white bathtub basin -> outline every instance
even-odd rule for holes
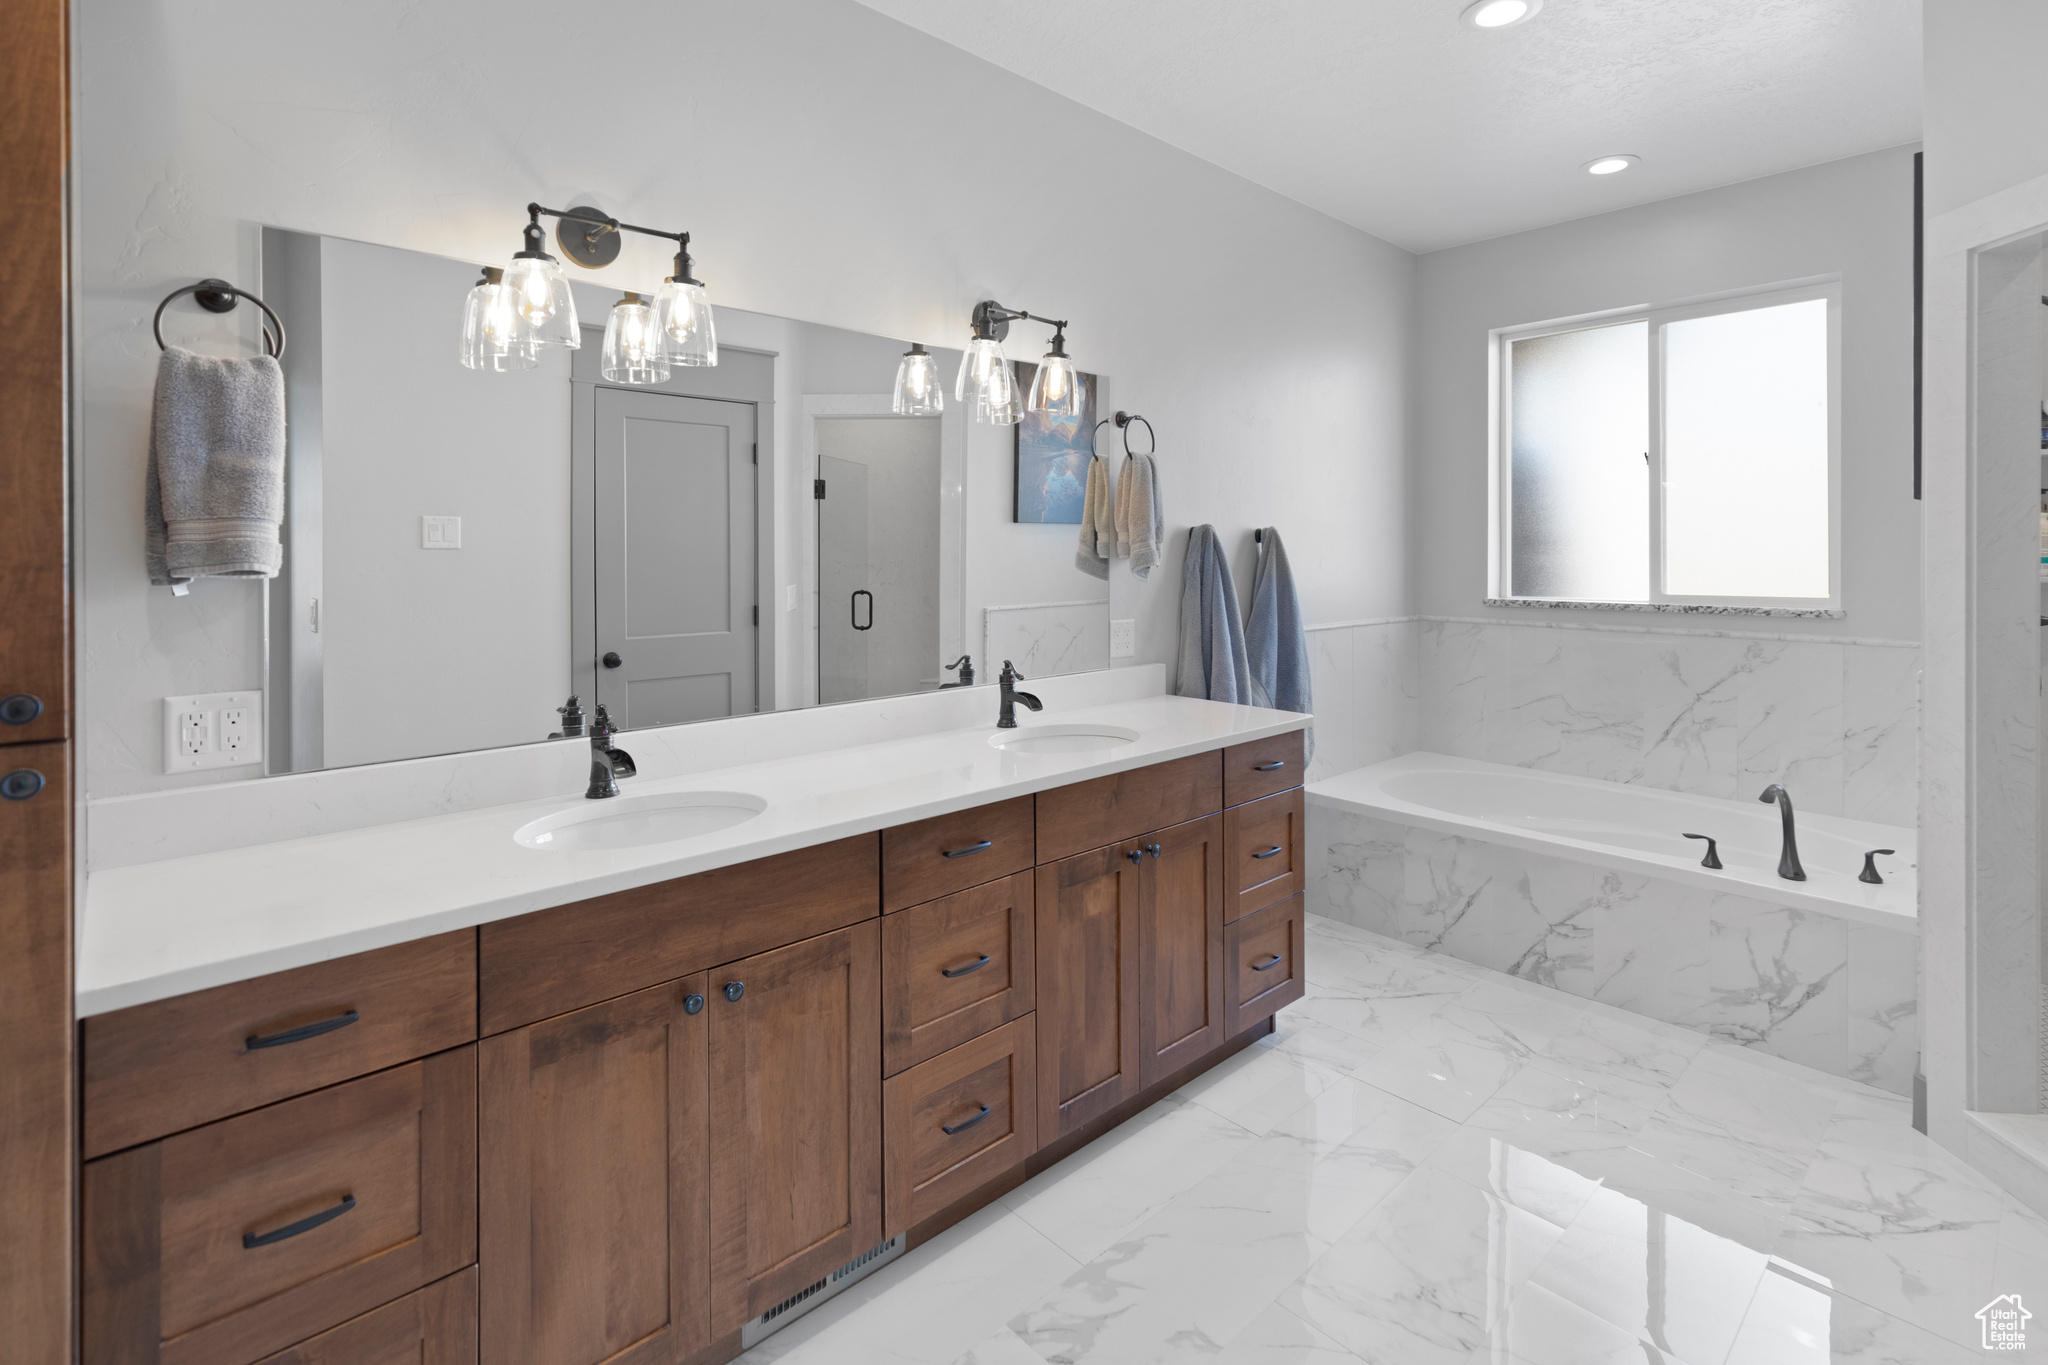
[[[767,801],[749,794],[726,792],[686,792],[609,798],[551,814],[524,824],[514,834],[515,841],[526,848],[555,851],[613,850],[674,842],[713,833],[745,822],[766,811]]]

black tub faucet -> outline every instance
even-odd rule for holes
[[[1775,803],[1781,808],[1782,842],[1778,874],[1783,879],[1802,881],[1807,879],[1799,858],[1796,844],[1795,817],[1791,798],[1782,785],[1772,784],[1761,793],[1759,800],[1766,803]]]
[[[635,776],[637,771],[634,761],[626,751],[612,747],[610,740],[615,731],[604,705],[599,703],[590,726],[591,755],[592,759],[589,785],[586,791],[587,800],[614,797],[619,794],[618,778]]]
[[[1016,704],[1021,703],[1034,713],[1043,709],[1039,698],[1030,693],[1017,691],[1014,686],[1015,682],[1024,680],[1022,675],[1017,673],[1012,662],[1006,659],[999,675],[1000,693],[1000,707],[998,728],[1018,728],[1013,708]]]

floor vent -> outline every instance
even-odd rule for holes
[[[744,1325],[741,1334],[741,1349],[748,1349],[818,1306],[898,1255],[903,1249],[903,1237],[899,1235],[878,1244],[816,1282],[792,1295]]]

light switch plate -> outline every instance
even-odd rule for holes
[[[1110,622],[1110,658],[1129,658],[1135,656],[1135,625],[1134,618],[1115,619]]]
[[[435,550],[453,550],[461,548],[461,516],[435,515],[421,515],[421,548]]]
[[[263,762],[262,694],[261,690],[171,697],[162,699],[163,764],[165,772],[181,772],[222,767],[257,765]]]

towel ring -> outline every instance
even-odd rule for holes
[[[183,294],[192,293],[200,306],[209,312],[225,313],[234,310],[238,298],[246,298],[256,305],[264,314],[263,339],[266,354],[281,359],[285,346],[285,330],[276,313],[258,296],[220,279],[209,278],[173,291],[159,303],[152,320],[152,332],[161,350],[167,348],[161,333],[161,318],[169,303]]]
[[[1113,419],[1104,419],[1098,420],[1091,434],[1091,457],[1099,459],[1099,451],[1097,447],[1097,440],[1101,426],[1110,424]]]
[[[1127,455],[1133,454],[1129,445],[1129,426],[1133,423],[1143,423],[1152,439],[1152,448],[1143,454],[1150,455],[1156,453],[1156,433],[1147,419],[1139,415],[1118,411],[1112,419],[1123,432],[1124,446]]]

